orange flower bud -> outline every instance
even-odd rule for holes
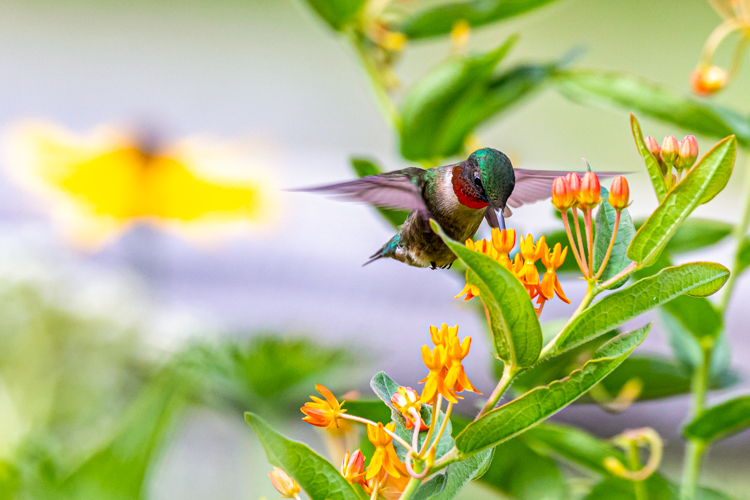
[[[726,86],[728,79],[728,74],[726,70],[715,66],[700,65],[691,73],[691,86],[695,94],[707,96],[716,93]]]
[[[340,470],[345,479],[350,483],[353,484],[361,483],[364,479],[365,465],[364,467],[365,458],[360,449],[357,449],[351,456],[348,450],[343,459]]]
[[[644,137],[644,142],[647,147],[651,153],[655,158],[660,159],[661,148],[655,138],[651,136]]]
[[[274,471],[269,472],[269,479],[276,490],[280,493],[283,498],[293,498],[299,494],[300,490],[300,486],[295,480],[290,477],[281,469],[277,467],[274,467]]]
[[[566,178],[571,193],[576,200],[577,201],[580,195],[581,185],[581,179],[576,172],[571,172],[567,174]]]
[[[679,170],[690,168],[696,161],[698,154],[698,146],[696,138],[691,135],[686,137],[681,141],[679,141],[679,156],[674,166]]]
[[[552,202],[557,210],[564,213],[575,205],[576,199],[572,194],[568,181],[563,177],[558,177],[553,181],[552,190]]]
[[[622,176],[618,176],[614,178],[610,188],[609,198],[609,202],[612,207],[619,211],[627,207],[629,200],[629,187],[626,178]]]
[[[580,194],[578,198],[578,202],[581,207],[589,209],[594,207],[601,201],[601,189],[598,177],[594,172],[586,172],[581,181],[581,187]]]
[[[661,157],[664,162],[669,169],[673,166],[679,155],[679,145],[677,139],[672,135],[667,135],[662,144],[661,153]]]

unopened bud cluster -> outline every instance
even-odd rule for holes
[[[654,137],[649,136],[644,139],[646,146],[657,161],[668,188],[672,188],[681,177],[683,172],[694,165],[698,156],[698,146],[696,138],[691,135],[686,136],[683,140],[679,141],[672,134],[664,138],[661,147]],[[676,171],[676,176],[672,170],[673,167]]]

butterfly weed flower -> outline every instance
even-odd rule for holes
[[[360,449],[358,449],[350,455],[349,451],[346,452],[341,465],[340,472],[349,483],[354,484],[358,484],[364,481],[365,471],[365,458]]]
[[[518,273],[518,278],[524,285],[531,286],[536,286],[539,282],[539,274],[537,269],[535,263],[547,249],[547,247],[544,236],[540,237],[537,243],[534,245],[533,237],[530,233],[527,237],[521,239],[520,248],[520,252],[524,260],[523,266]]]
[[[447,347],[452,339],[457,338],[458,328],[458,325],[451,327],[444,323],[439,328],[432,325],[430,327],[430,334],[432,342],[435,346],[442,345]]]
[[[341,423],[340,419],[346,410],[342,408],[343,402],[339,403],[329,389],[320,384],[316,384],[314,388],[326,399],[322,399],[316,396],[311,396],[312,402],[305,403],[301,410],[306,416],[302,419],[314,426],[329,429],[334,429],[339,427]]]
[[[675,167],[680,173],[684,170],[691,168],[695,162],[698,156],[698,146],[696,138],[691,135],[687,135],[682,141],[678,141],[679,151],[679,156],[675,163]]]
[[[474,393],[481,394],[473,385],[468,378],[462,363],[464,358],[468,355],[471,344],[471,337],[466,337],[461,343],[458,338],[453,338],[447,350],[447,355],[446,364],[447,372],[445,376],[445,385],[452,389],[452,393],[459,393],[465,391],[476,392]]]
[[[565,295],[556,272],[559,267],[563,265],[567,254],[567,247],[563,250],[560,243],[556,243],[553,250],[544,253],[541,257],[542,262],[546,269],[539,288],[539,296],[544,301],[552,299],[555,294],[564,302],[570,304],[570,300]]]
[[[297,500],[300,499],[299,494],[301,490],[299,485],[295,480],[290,477],[281,469],[275,466],[273,471],[269,472],[269,479],[274,488],[280,493],[283,498],[293,498]]]
[[[385,428],[392,433],[395,431],[395,423],[391,422],[385,426],[380,422],[375,425],[367,425],[367,435],[369,440],[375,449],[366,472],[365,478],[368,480],[375,477],[383,470],[393,477],[397,478],[401,475],[394,462],[399,462],[397,457],[392,449],[392,438],[390,434],[385,432]]]
[[[409,387],[398,387],[397,391],[391,397],[391,403],[402,415],[406,420],[406,429],[410,430],[417,426],[420,431],[429,429],[421,417],[421,409],[422,405],[419,394],[413,389]]]
[[[452,403],[456,403],[457,399],[451,388],[447,386],[445,382],[447,355],[445,346],[439,345],[432,350],[425,344],[421,349],[421,353],[424,365],[430,370],[427,376],[419,382],[425,384],[420,398],[420,402],[429,404],[434,402],[438,394],[445,398]]]

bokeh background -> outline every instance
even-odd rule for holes
[[[302,3],[291,0],[157,0],[149,2],[102,0],[5,0],[0,3],[0,128],[7,130],[22,120],[41,117],[82,133],[104,123],[155,129],[165,141],[199,133],[232,142],[242,150],[241,163],[248,176],[268,178],[276,199],[275,212],[260,224],[241,226],[219,238],[190,238],[146,224],[136,224],[97,249],[82,249],[71,242],[52,213],[52,200],[28,191],[14,180],[13,164],[4,156],[0,183],[0,339],[13,348],[0,355],[0,426],[6,430],[0,456],[6,460],[33,429],[43,428],[33,439],[41,450],[47,438],[54,441],[52,456],[92,446],[134,399],[152,372],[195,345],[249,345],[256,338],[309,339],[321,346],[299,357],[327,365],[326,354],[344,362],[320,377],[338,390],[365,389],[371,374],[381,369],[414,387],[425,373],[418,354],[431,324],[456,323],[477,342],[467,365],[480,390],[490,390],[493,381],[477,314],[454,296],[463,285],[453,273],[410,268],[391,261],[360,266],[393,232],[371,208],[283,190],[351,178],[350,155],[377,157],[389,170],[407,166],[399,157],[397,139],[378,111],[367,84],[351,53]],[[468,48],[492,47],[516,31],[522,35],[512,60],[557,58],[574,46],[584,48],[580,65],[632,72],[686,91],[705,38],[720,20],[704,0],[561,1],[500,26],[472,31]],[[284,400],[261,396],[278,364],[267,363],[266,379],[256,377],[250,398],[235,406],[211,402],[217,387],[188,404],[176,420],[170,442],[148,468],[148,497],[161,500],[276,497],[265,476],[270,467],[242,418],[242,410],[266,411],[278,426],[322,449],[320,437],[294,419],[315,378],[297,377],[302,384],[284,392]],[[482,143],[505,151],[523,168],[582,169],[581,156],[597,169],[632,171],[633,215],[649,214],[656,203],[630,135],[626,111],[594,109],[573,104],[552,90],[547,91],[478,134]],[[616,416],[594,407],[573,406],[556,417],[607,438],[628,427],[654,426],[667,440],[666,473],[679,471],[679,426],[689,406],[686,397],[637,405]],[[743,434],[712,448],[703,481],[749,499],[750,436]],[[747,299],[750,277],[740,281],[726,325],[734,368],[745,376],[750,373]],[[421,76],[449,51],[448,41],[413,44],[397,68],[406,85]],[[740,183],[748,168],[742,157],[728,187],[713,203],[699,207],[695,215],[736,222]],[[519,208],[509,223],[523,232],[537,233],[557,227],[549,204]],[[750,72],[744,71],[733,87],[717,98],[746,113],[750,107]],[[667,342],[657,326],[641,350],[668,352]],[[646,133],[657,137],[681,131],[644,119]],[[700,258],[729,264],[731,247],[721,246]],[[547,320],[570,313],[570,307],[555,303],[543,311]],[[569,282],[565,288],[574,303],[584,292],[579,283]],[[744,382],[710,398],[721,399],[750,387]],[[481,486],[471,486],[461,498],[482,498]],[[259,356],[247,358],[247,366],[263,366]],[[41,425],[54,413],[56,425]],[[698,138],[704,152],[712,142]]]

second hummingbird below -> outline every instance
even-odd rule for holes
[[[366,202],[377,207],[410,211],[409,215],[393,237],[371,256],[365,265],[382,258],[391,258],[415,267],[447,268],[454,262],[456,257],[445,243],[429,226],[429,220],[434,219],[451,239],[462,242],[474,236],[484,218],[492,228],[505,228],[504,218],[511,215],[510,209],[551,197],[551,187],[555,177],[564,176],[568,172],[514,169],[509,158],[497,149],[485,148],[476,151],[460,163],[426,169],[415,167],[364,177],[357,180],[300,190],[335,195],[349,200]]]

